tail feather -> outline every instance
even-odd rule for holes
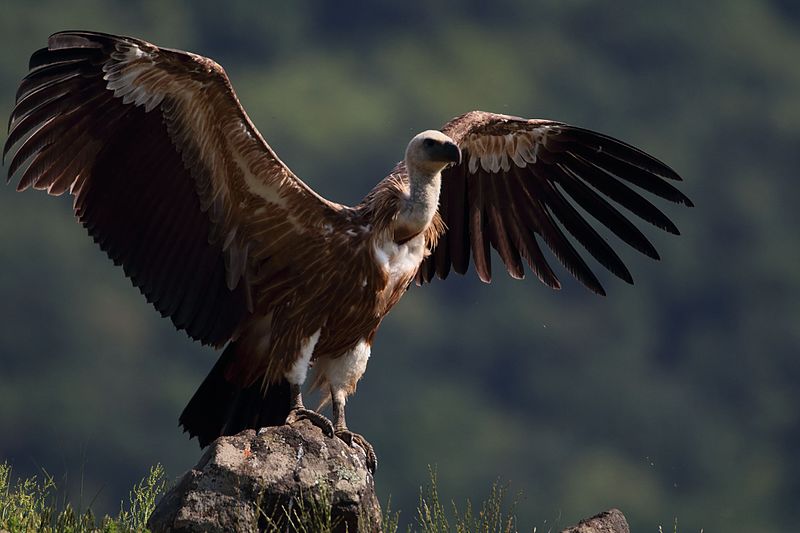
[[[235,360],[236,344],[230,343],[187,405],[179,419],[179,423],[191,437],[197,437],[201,448],[206,446],[221,436],[236,434],[246,429],[257,429],[267,426],[282,425],[289,413],[290,389],[288,382],[284,380],[268,387],[266,391],[261,390],[261,381],[257,380],[253,385],[242,387],[228,381],[225,377],[225,371]]]

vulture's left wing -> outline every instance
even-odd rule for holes
[[[280,299],[297,265],[309,265],[330,251],[324,244],[323,228],[336,222],[341,207],[318,196],[287,167],[269,147],[244,112],[223,69],[210,59],[181,51],[165,49],[137,39],[82,31],[54,33],[47,46],[31,56],[30,71],[19,87],[3,155],[10,155],[9,178],[23,168],[18,190],[34,187],[56,195],[69,191],[75,196],[74,211],[91,235],[159,311],[195,339],[214,345],[225,343],[256,304]]]
[[[450,121],[442,128],[462,149],[462,163],[443,171],[439,212],[447,228],[432,253],[422,264],[417,274],[418,283],[430,281],[435,275],[445,279],[451,268],[462,275],[467,270],[471,254],[480,280],[491,281],[490,246],[497,250],[509,274],[517,279],[524,276],[523,259],[544,283],[553,288],[560,288],[560,283],[538,244],[542,239],[569,272],[594,292],[605,294],[600,282],[564,233],[563,228],[606,268],[625,281],[632,283],[632,277],[618,255],[576,208],[581,208],[628,244],[648,256],[658,260],[658,253],[641,231],[608,200],[669,233],[678,234],[676,226],[656,207],[629,184],[671,201],[691,206],[691,201],[667,180],[681,180],[672,169],[639,149],[605,135],[554,121],[521,118],[475,111]]]

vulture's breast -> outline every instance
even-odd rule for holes
[[[381,240],[376,241],[373,246],[373,254],[377,265],[386,277],[386,284],[383,292],[384,308],[383,313],[388,311],[400,298],[413,278],[425,256],[425,239],[422,233],[402,243],[398,243],[391,239]]]

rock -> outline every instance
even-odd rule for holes
[[[562,530],[562,533],[630,533],[630,529],[626,519],[622,512],[617,509],[613,508],[586,519],[582,520],[575,526]]]
[[[366,456],[362,448],[352,448],[339,439],[325,436],[319,428],[304,420],[294,425],[265,428],[258,435],[251,429],[234,436],[223,437],[211,444],[198,463],[159,502],[148,523],[153,532],[294,531],[301,527],[303,531],[381,532],[381,511],[374,489],[374,480],[366,465]]]

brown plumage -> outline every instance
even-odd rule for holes
[[[631,246],[654,259],[659,257],[651,243],[609,200],[662,229],[678,234],[672,222],[629,184],[676,203],[692,203],[667,181],[680,179],[672,169],[638,149],[604,135],[553,121],[527,119],[475,111],[450,120],[440,132],[426,131],[411,140],[404,160],[354,208],[325,200],[293,174],[266,143],[243,110],[222,67],[205,57],[163,48],[135,39],[75,30],[52,35],[46,48],[32,54],[29,73],[19,87],[3,157],[10,153],[9,178],[24,168],[17,189],[36,188],[55,195],[73,193],[75,213],[94,239],[161,313],[200,343],[228,347],[181,416],[182,426],[204,446],[219,435],[306,416],[348,441],[371,449],[366,441],[346,428],[343,405],[364,371],[371,343],[381,321],[415,279],[420,283],[467,271],[471,257],[480,279],[491,280],[490,246],[497,251],[510,276],[523,278],[525,263],[546,284],[557,289],[559,282],[542,249],[543,242],[570,273],[596,293],[605,291],[564,230],[613,274],[631,283],[632,277],[616,253],[576,209],[577,205]],[[316,385],[330,391],[336,424],[303,407],[300,390],[312,366]]]

